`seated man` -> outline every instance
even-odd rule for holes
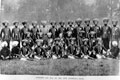
[[[111,52],[110,57],[114,59],[117,59],[119,54],[119,50],[118,43],[117,41],[113,41],[112,43],[112,47],[110,51]]]
[[[10,51],[8,47],[7,48],[8,44],[7,42],[3,42],[1,45],[2,48],[0,52],[0,58],[4,60],[9,59],[10,58],[9,54],[10,56]]]
[[[107,50],[104,46],[103,44],[102,46],[102,41],[99,37],[98,39],[98,43],[93,47],[94,50],[93,55],[97,57],[95,58],[102,59],[100,58],[105,58],[107,51]]]
[[[72,40],[71,38],[71,42],[68,47],[68,51],[67,51],[70,56],[75,56],[76,55],[77,47],[74,40],[75,40],[74,37]]]
[[[57,38],[55,41],[55,44],[52,49],[52,55],[54,60],[54,56],[57,58],[61,58],[62,56],[62,49],[60,45],[59,46],[59,42]]]
[[[37,41],[36,39],[37,46],[34,50],[35,58],[37,59],[41,59],[42,55],[44,52],[42,45],[43,40],[38,39]]]
[[[21,52],[22,58],[29,59],[31,58],[31,48],[29,47],[28,40],[24,39],[23,41],[22,39],[22,45]]]
[[[20,39],[21,41],[20,33],[20,29],[18,28],[19,22],[14,22],[13,25],[15,26],[12,30],[12,38],[13,42],[16,41],[18,41],[19,42],[18,46],[20,47]]]
[[[89,52],[88,39],[86,37],[84,40],[83,38],[83,43],[84,43],[81,47],[81,51],[83,55],[82,57],[87,58],[87,60],[89,56]]]
[[[20,58],[20,51],[19,42],[18,41],[14,41],[12,44],[12,48],[10,57],[13,58]]]

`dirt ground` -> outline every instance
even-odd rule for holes
[[[118,75],[119,71],[119,61],[115,60],[94,60],[78,59],[73,60],[69,59],[62,59],[54,60],[50,59],[52,60],[43,60],[27,61],[14,60],[8,61],[0,61],[0,72],[1,74],[18,75],[25,75],[23,74],[28,75],[67,75],[72,76],[70,75],[79,76],[93,76],[93,75],[95,76],[100,75],[100,76],[104,75],[108,76],[106,75]]]

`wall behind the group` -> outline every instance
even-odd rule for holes
[[[118,19],[119,19],[120,13],[120,0],[1,0],[0,15],[1,20],[0,21],[1,22],[6,21],[4,20],[10,21],[11,24],[14,21],[19,21],[21,22],[25,20],[30,22],[35,20],[39,22],[42,20],[53,20],[57,21],[66,20],[64,21],[71,20],[75,20],[79,17],[83,19],[88,18],[92,18],[90,19],[96,18],[100,19],[100,20],[105,17],[113,18]]]

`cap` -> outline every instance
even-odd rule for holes
[[[24,25],[28,23],[25,21],[21,23]]]
[[[13,25],[18,24],[20,23],[16,21],[13,23]]]
[[[103,22],[109,22],[109,18],[105,18],[104,17]]]
[[[5,22],[1,23],[5,26],[9,24],[7,21]]]

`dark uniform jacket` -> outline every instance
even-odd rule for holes
[[[32,39],[35,40],[37,39],[37,33],[39,32],[37,28],[32,28],[31,31],[32,35]]]
[[[25,39],[27,36],[27,32],[30,32],[30,29],[29,28],[25,28],[25,27],[21,29],[21,35],[22,39]]]
[[[85,38],[89,38],[90,29],[91,27],[90,26],[86,26],[84,29],[85,33]]]
[[[58,55],[62,54],[62,50],[61,46],[57,45],[55,45],[52,50],[52,52],[58,56]]]
[[[112,32],[112,31],[110,27],[108,26],[105,27],[104,25],[102,28],[102,38],[109,38],[110,40]]]
[[[117,40],[118,41],[120,37],[120,29],[117,27],[113,27],[112,30],[112,40]]]
[[[9,41],[11,38],[11,32],[9,28],[3,28],[1,31],[1,37],[3,41]]]
[[[102,36],[102,32],[100,26],[93,26],[94,30],[96,34],[95,35],[96,39],[98,37],[100,37]]]
[[[52,27],[52,28],[48,31],[52,33],[52,38],[55,39],[57,35],[57,29]]]
[[[68,53],[74,55],[76,55],[77,46],[73,44],[74,45],[70,44],[68,47]]]
[[[18,28],[13,28],[12,31],[12,38],[15,42],[16,41],[20,40],[21,36],[20,38],[20,29]]]
[[[37,56],[41,56],[44,51],[42,47],[41,46],[37,46],[39,47],[35,48],[35,50],[34,50]]]

